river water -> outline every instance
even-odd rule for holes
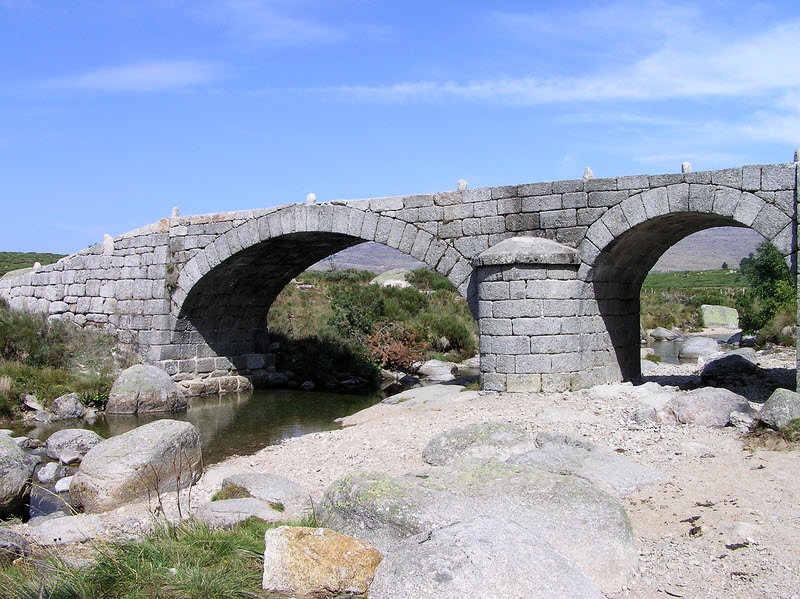
[[[14,432],[44,440],[56,430],[63,428],[89,428],[105,438],[121,434],[138,426],[164,418],[190,422],[198,429],[202,441],[204,465],[214,464],[230,456],[252,454],[268,445],[279,443],[281,440],[313,432],[335,429],[340,426],[333,420],[352,414],[381,400],[380,393],[364,395],[284,390],[265,390],[248,393],[238,393],[192,398],[186,413],[165,413],[141,415],[101,415],[92,425],[81,421],[64,421],[55,425],[20,430]]]

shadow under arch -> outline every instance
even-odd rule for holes
[[[292,233],[268,239],[235,253],[203,275],[192,287],[183,302],[178,317],[179,334],[187,336],[186,342],[195,345],[206,344],[216,356],[238,356],[267,353],[269,344],[267,317],[270,306],[281,291],[291,280],[315,263],[344,249],[363,243],[368,240],[339,233],[313,231]]]
[[[610,338],[623,381],[641,378],[640,345],[640,291],[645,278],[651,269],[667,250],[685,237],[703,230],[720,227],[750,228],[731,217],[690,212],[668,214],[656,217],[634,226],[618,236],[600,252],[589,275],[600,313]]]

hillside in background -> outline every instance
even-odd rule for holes
[[[43,265],[53,263],[64,256],[60,254],[27,252],[0,252],[0,276],[10,271],[19,269],[32,267],[37,262]]]
[[[763,239],[758,233],[748,228],[725,227],[706,230],[687,237],[668,250],[661,258],[653,269],[654,272],[716,270],[725,262],[732,268],[737,268],[741,259],[749,255]],[[368,242],[347,249],[313,266],[312,270],[350,269],[369,270],[378,273],[397,268],[415,269],[425,265],[413,258],[387,247],[372,242]]]

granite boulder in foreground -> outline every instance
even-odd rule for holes
[[[200,478],[202,471],[202,455],[199,432],[189,423],[165,419],[148,424],[111,438],[93,447],[85,456],[70,486],[70,498],[74,505],[81,506],[87,513],[107,511],[125,503],[156,498],[158,494],[173,491],[190,486]]]

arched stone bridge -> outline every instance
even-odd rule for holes
[[[135,343],[142,358],[163,368],[178,380],[193,380],[194,392],[236,388],[244,378],[257,378],[270,370],[267,312],[285,284],[315,262],[349,246],[372,240],[413,256],[450,279],[469,303],[480,330],[481,385],[490,390],[556,391],[639,377],[639,291],[646,274],[668,248],[688,235],[707,228],[723,226],[750,227],[775,244],[796,272],[798,163],[752,166],[707,172],[558,181],[408,196],[312,204],[296,204],[266,209],[169,218],[83,250],[35,272],[0,281],[0,294],[15,307],[114,331],[122,340]]]

